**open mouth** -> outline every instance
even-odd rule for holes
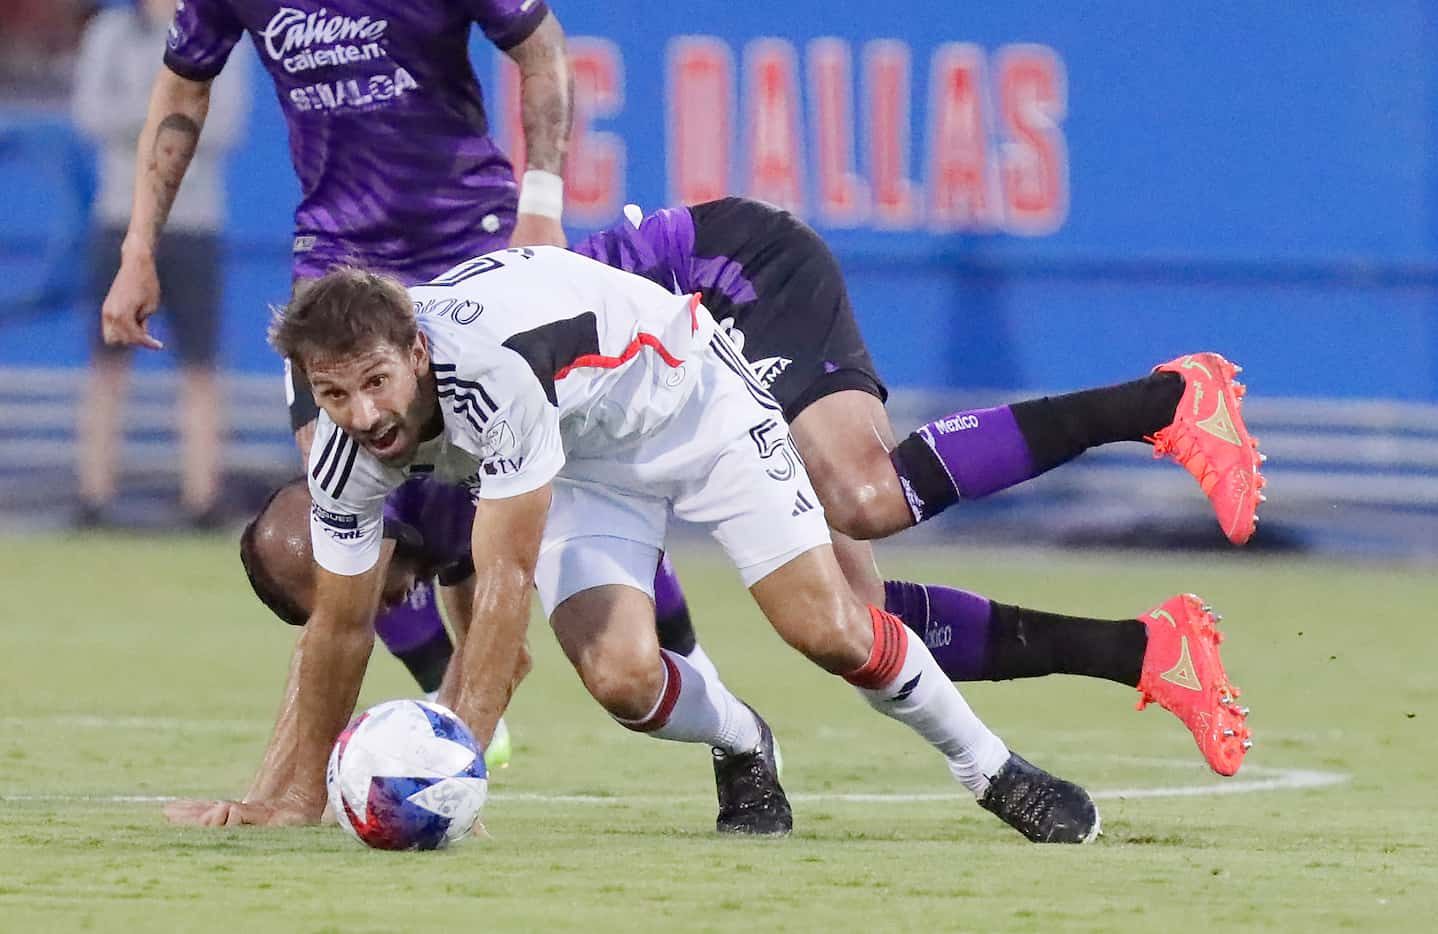
[[[400,426],[396,424],[379,434],[370,436],[367,443],[372,452],[378,455],[383,455],[390,452],[398,443],[400,434]]]

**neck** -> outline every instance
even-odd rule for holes
[[[419,379],[419,390],[429,413],[420,433],[420,441],[425,442],[438,437],[443,431],[444,424],[437,391],[437,385],[432,371],[426,373]]]

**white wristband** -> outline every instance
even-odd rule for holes
[[[547,171],[530,169],[524,173],[517,208],[518,213],[533,214],[557,220],[561,219],[563,206],[563,179],[558,175]]]

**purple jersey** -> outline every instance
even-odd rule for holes
[[[702,290],[693,277],[695,230],[692,214],[686,207],[660,209],[643,218],[638,230],[625,218],[607,228],[602,229],[572,246],[573,251],[610,266],[645,277],[677,293],[689,293]]]
[[[218,74],[242,32],[249,31],[260,59],[272,77],[288,125],[291,156],[304,195],[295,213],[294,276],[316,278],[337,262],[358,262],[412,283],[426,280],[465,259],[506,245],[514,220],[517,190],[509,161],[490,138],[480,88],[468,56],[469,25],[476,22],[494,44],[505,51],[527,38],[548,12],[542,0],[181,0],[171,29],[165,62],[172,71],[191,80],[207,80]]]
[[[438,575],[442,584],[457,583],[473,573],[470,549],[475,508],[467,490],[461,487],[422,477],[407,480],[387,496],[384,505],[385,524],[396,522],[416,534],[417,538],[400,529],[394,536],[402,547],[406,544],[418,550],[425,570]]]
[[[722,253],[707,255],[696,247],[696,224],[693,209],[680,207],[659,209],[644,218],[637,230],[626,219],[599,231],[572,247],[573,251],[613,267],[642,276],[681,294],[701,292],[713,311],[718,302],[751,303],[757,298],[746,265],[769,260],[770,232],[761,230],[719,231],[727,237],[750,237],[764,248],[756,250],[735,250],[733,255]],[[761,210],[768,210],[754,202],[744,202],[740,199],[725,199],[736,204],[754,204]]]

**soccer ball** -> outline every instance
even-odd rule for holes
[[[356,717],[338,737],[329,760],[326,777],[330,806],[343,829],[370,847],[393,850],[441,848],[466,836],[474,825],[488,793],[485,759],[468,729],[451,711],[438,704],[415,700],[397,700],[378,704]]]

